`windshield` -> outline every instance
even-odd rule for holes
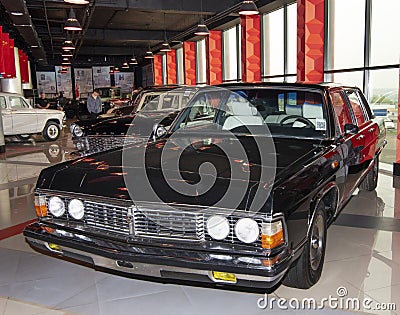
[[[193,100],[189,109],[179,119],[173,130],[184,128],[196,128],[200,126],[213,124],[224,130],[228,130],[233,133],[250,133],[249,126],[253,132],[258,130],[262,133],[266,125],[273,136],[323,139],[327,136],[327,123],[324,103],[322,94],[318,91],[301,89],[269,88],[241,88],[243,89],[227,90],[223,89],[200,91]]]

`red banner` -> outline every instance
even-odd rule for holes
[[[28,59],[27,55],[21,50],[19,48],[18,52],[19,56],[20,70],[21,78],[21,82],[24,83],[22,84],[29,83],[29,74]]]
[[[251,16],[241,16],[242,36],[242,48],[241,46],[242,54],[242,80],[245,82],[257,82],[261,81],[261,19],[260,15],[255,15]]]
[[[208,79],[208,83],[212,85],[218,84],[222,83],[222,31],[216,30],[211,30],[207,40],[208,44],[207,46],[208,58],[208,75],[209,73]]]
[[[4,46],[5,44],[3,38],[2,26],[0,26],[0,75],[3,76],[5,75],[4,56]]]
[[[157,85],[162,85],[163,83],[163,78],[162,59],[162,55],[156,55],[158,54],[154,55],[154,84]]]

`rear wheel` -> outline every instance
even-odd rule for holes
[[[55,141],[59,138],[60,134],[60,129],[57,123],[50,121],[49,123],[48,121],[43,131],[43,135],[46,140],[51,141]]]
[[[378,180],[379,166],[379,156],[377,156],[374,162],[374,164],[362,182],[359,187],[361,190],[372,191],[376,189]]]
[[[322,200],[315,211],[314,217],[310,229],[309,234],[307,237],[307,242],[304,247],[301,255],[299,258],[289,270],[282,283],[287,286],[296,288],[307,289],[317,283],[321,276],[324,262],[326,245],[326,235],[327,229],[326,220],[325,205]]]

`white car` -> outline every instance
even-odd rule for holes
[[[24,97],[18,94],[8,93],[0,93],[0,101],[1,113],[3,124],[4,135],[9,136],[13,135],[17,136],[21,139],[27,139],[32,135],[41,133],[46,140],[53,141],[57,140],[65,122],[65,113],[59,110],[41,109],[32,108]]]

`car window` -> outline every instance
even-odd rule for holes
[[[2,109],[6,109],[6,102],[5,97],[1,96],[0,97],[0,106]]]
[[[11,109],[16,109],[29,108],[29,106],[23,98],[19,97],[14,97],[13,96],[9,97],[9,98],[11,106]]]
[[[353,112],[355,118],[358,126],[362,125],[366,120],[365,111],[363,107],[362,103],[356,90],[346,90],[346,93]]]
[[[334,91],[336,92],[331,92],[331,99],[333,108],[336,115],[337,120],[336,129],[337,134],[342,134],[344,131],[344,125],[347,124],[352,124],[353,122],[347,105],[344,97],[342,93],[338,91]]]
[[[211,92],[203,93],[197,96],[194,100],[190,109],[184,121],[180,124],[180,128],[191,128],[205,125],[209,124],[213,124],[215,120],[215,115],[222,98],[222,94],[219,90],[218,92]]]

